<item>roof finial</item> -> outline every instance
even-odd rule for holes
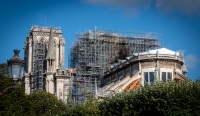
[[[19,49],[15,49],[13,50],[15,55],[18,55],[20,51]]]

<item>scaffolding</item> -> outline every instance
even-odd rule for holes
[[[114,31],[110,30],[95,28],[96,29],[89,31],[85,31],[87,32],[77,34],[77,38],[70,50],[69,59],[70,57],[69,63],[69,67],[74,68],[77,70],[76,75],[74,81],[74,88],[72,94],[76,102],[76,103],[83,102],[87,101],[88,96],[92,96],[91,95],[95,96],[96,90],[95,88],[100,84],[97,84],[101,81],[101,77],[104,71],[108,69],[110,63],[116,62],[117,59],[124,60],[129,56],[133,56],[133,53],[142,52],[152,49],[156,49],[160,47],[160,42],[157,38],[157,34],[155,33],[139,32],[133,32],[129,31],[125,32]]]
[[[39,40],[41,41],[34,41],[33,46],[33,70],[32,75],[33,73],[32,77],[33,76],[31,79],[31,91],[40,90],[45,90],[45,85],[46,81],[44,77],[44,72],[46,68],[44,67],[45,65],[45,50],[46,50],[44,39]]]

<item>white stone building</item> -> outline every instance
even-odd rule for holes
[[[190,79],[186,77],[187,71],[186,66],[185,64],[183,54],[164,48],[159,48],[161,49],[150,50],[146,52],[139,53],[135,53],[131,56],[126,58],[128,59],[126,60],[120,60],[117,62],[111,65],[110,67],[104,74],[102,87],[98,89],[98,96],[100,97],[104,97],[113,93],[124,92],[137,89],[138,88],[145,85],[149,85],[155,82],[156,81],[161,81],[165,82],[175,80],[173,81],[188,80]]]
[[[30,31],[27,37],[26,41],[24,45],[24,58],[25,64],[24,68],[25,94],[29,94],[37,90],[43,90],[51,93],[54,94],[60,99],[64,100],[67,94],[68,93],[66,93],[69,87],[69,80],[71,76],[70,72],[64,68],[64,64],[65,60],[64,61],[65,51],[65,42],[61,29],[57,28],[40,27],[34,26],[33,26]]]

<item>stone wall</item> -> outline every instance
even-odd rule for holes
[[[122,69],[115,72],[113,74],[106,77],[105,76],[104,83],[104,84],[108,84],[112,82],[117,82],[115,81],[121,80],[126,77],[128,76],[132,76],[132,75],[136,74],[137,71],[139,71],[139,63],[134,63],[136,64],[128,64],[127,67],[123,68]]]

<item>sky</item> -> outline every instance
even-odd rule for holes
[[[158,38],[161,40],[163,47],[175,51],[183,52],[188,72],[187,76],[191,79],[194,80],[200,77],[200,0],[129,0],[0,0],[0,35],[1,33],[0,42],[0,63],[6,63],[14,54],[13,49],[20,49],[20,56],[23,60],[24,54],[23,48],[26,37],[33,25],[44,26],[50,27],[51,25],[54,27],[61,27],[66,44],[65,59],[65,67],[68,68],[68,57],[69,49],[76,38],[76,34],[79,32],[83,32],[87,30],[92,30],[96,27],[109,29],[112,30],[128,31],[147,32],[154,32],[158,33]]]

